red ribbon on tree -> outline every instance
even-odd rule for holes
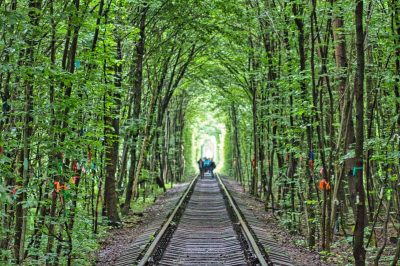
[[[56,192],[58,193],[60,190],[60,182],[58,181],[54,181],[54,187]]]
[[[328,191],[330,190],[330,186],[329,182],[324,179],[322,179],[319,184],[319,188],[320,190],[324,190]]]
[[[61,191],[62,190],[68,190],[68,187],[66,185],[62,184],[61,185],[59,181],[55,181],[54,184],[55,190],[57,193]]]

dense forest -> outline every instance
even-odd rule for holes
[[[234,1],[218,0],[0,0],[0,92],[2,108],[0,118],[0,264],[55,265],[91,265],[98,243],[110,228],[121,226],[134,208],[146,201],[150,201],[176,183],[185,181],[196,172],[196,161],[201,154],[199,143],[205,135],[213,136],[221,153],[217,161],[221,172],[240,182],[251,194],[264,202],[266,210],[273,212],[287,230],[305,236],[305,245],[329,258],[341,246],[347,247],[348,260],[353,264],[397,265],[400,254],[400,3],[396,0],[238,0]]]

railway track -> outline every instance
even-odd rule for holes
[[[291,258],[280,244],[271,236],[270,231],[267,224],[262,219],[258,219],[252,208],[246,202],[248,195],[246,194],[242,194],[237,191],[232,187],[232,183],[227,180],[223,178],[225,184],[232,198],[234,198],[236,205],[240,210],[243,216],[246,217],[246,222],[252,230],[252,234],[254,234],[267,253],[274,266],[293,266],[294,264]],[[261,215],[258,212],[257,215]]]
[[[271,261],[244,218],[219,176],[213,179],[209,175],[202,179],[197,177],[192,181],[165,223],[154,238],[137,258],[136,264],[141,266],[148,265],[273,265]]]

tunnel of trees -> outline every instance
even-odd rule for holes
[[[0,261],[41,265],[88,264],[94,258],[87,255],[98,249],[98,241],[112,226],[118,226],[139,202],[155,197],[176,183],[185,181],[196,172],[196,161],[201,154],[199,142],[209,135],[217,146],[220,172],[237,180],[253,195],[265,203],[265,209],[275,214],[285,228],[306,237],[304,245],[328,255],[332,247],[346,243],[356,265],[363,265],[365,260],[397,265],[400,251],[400,92],[400,2],[393,0],[309,0],[150,0],[0,0],[0,101],[2,108],[0,118]],[[392,251],[385,254],[391,242]]]

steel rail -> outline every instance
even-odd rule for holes
[[[229,192],[222,181],[218,174],[214,175],[216,176],[221,187],[224,191],[227,198],[238,219],[239,223],[242,228],[246,238],[247,238],[250,245],[258,259],[261,266],[268,266],[272,263],[268,263],[265,259],[255,239],[252,234],[243,217],[239,211]]]
[[[175,208],[153,241],[142,258],[137,265],[139,266],[143,266],[147,265],[159,242],[160,241],[173,220],[176,214],[185,200],[188,194],[195,183],[195,182],[199,176],[196,176],[191,182]]]

